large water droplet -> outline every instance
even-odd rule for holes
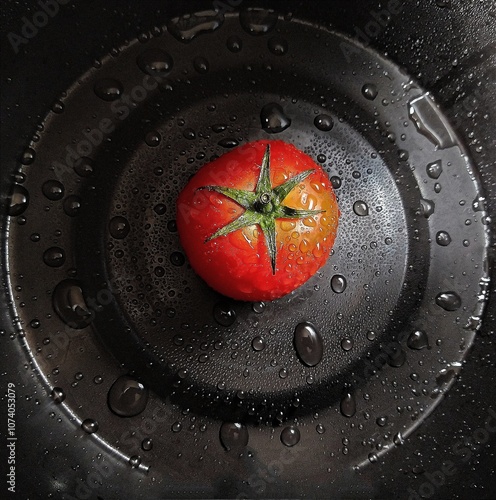
[[[153,447],[153,442],[151,438],[144,438],[141,444],[141,448],[145,451],[150,451]]]
[[[276,36],[269,39],[268,43],[268,47],[271,52],[276,55],[280,56],[285,54],[288,50],[288,44],[287,40],[281,37]]]
[[[244,30],[250,34],[255,35],[263,35],[271,31],[275,26],[277,22],[277,15],[274,11],[270,11],[262,8],[249,8],[242,11],[239,16],[240,23]]]
[[[428,336],[425,331],[418,330],[411,333],[407,340],[407,346],[412,349],[420,350],[429,346]]]
[[[454,311],[460,308],[462,303],[460,297],[457,293],[452,291],[442,292],[437,295],[435,300],[437,305],[447,311]]]
[[[122,417],[130,417],[135,416],[144,411],[148,401],[148,389],[142,383],[127,375],[123,375],[116,380],[111,387],[108,394],[108,406],[114,413]]]
[[[36,153],[34,149],[30,148],[26,148],[22,154],[20,160],[20,162],[24,165],[29,165],[33,163],[36,157]]]
[[[66,395],[64,391],[59,387],[54,387],[51,392],[51,396],[54,402],[54,403],[59,404],[63,402],[66,398]]]
[[[11,216],[16,216],[20,215],[27,209],[29,202],[29,194],[27,190],[22,186],[17,184],[13,186],[10,197],[9,202],[8,214]]]
[[[227,302],[222,302],[215,305],[213,311],[214,319],[221,325],[227,327],[232,325],[236,320],[236,312]]]
[[[130,226],[128,221],[125,217],[121,216],[115,216],[110,220],[109,225],[109,231],[112,237],[116,239],[123,239],[128,235],[130,230]]]
[[[120,98],[123,92],[123,86],[121,82],[115,79],[111,78],[106,78],[97,81],[94,85],[94,91],[96,95],[100,98],[105,101],[114,101]]]
[[[239,141],[233,138],[224,138],[218,142],[218,146],[219,145],[222,147],[229,149],[233,148],[239,145]]]
[[[269,103],[262,108],[260,116],[262,128],[269,133],[279,133],[283,131],[288,128],[291,124],[291,120],[285,113],[283,109],[279,104],[275,103]]]
[[[231,35],[227,40],[226,45],[229,50],[234,53],[239,53],[242,49],[243,43],[241,38],[240,37],[236,35]]]
[[[331,287],[334,292],[339,294],[344,292],[346,289],[347,285],[347,281],[345,277],[339,274],[335,274],[331,279]]]
[[[361,201],[356,201],[353,206],[353,209],[356,215],[361,216],[367,216],[369,213],[368,205],[365,202]]]
[[[87,418],[81,423],[81,427],[86,433],[91,434],[97,432],[99,427],[97,421],[93,419],[89,418]]]
[[[341,187],[342,183],[342,181],[340,177],[338,176],[332,176],[330,179],[333,189],[338,189]]]
[[[42,186],[42,191],[45,196],[50,200],[55,201],[60,200],[64,195],[64,187],[62,183],[56,180],[47,180]]]
[[[209,64],[208,60],[204,57],[199,56],[194,59],[193,64],[193,65],[195,69],[198,73],[203,74],[207,73],[209,70]]]
[[[201,34],[212,32],[219,28],[223,23],[223,16],[217,12],[213,11],[203,11],[196,14],[189,14],[172,19],[167,26],[169,32],[179,41],[184,43],[188,43]]]
[[[43,260],[45,264],[51,267],[61,267],[65,262],[65,254],[64,250],[58,247],[51,247],[44,252],[43,256]]]
[[[354,394],[350,392],[344,394],[341,400],[340,407],[341,413],[345,416],[350,418],[354,416],[356,412],[356,402]]]
[[[442,163],[441,159],[436,161],[428,164],[426,168],[426,171],[429,177],[433,179],[438,179],[443,171],[442,167]]]
[[[94,171],[94,160],[88,157],[83,156],[77,159],[74,164],[74,170],[79,176],[84,177],[88,177],[92,175]]]
[[[424,199],[420,199],[421,214],[426,218],[428,218],[434,213],[435,209],[435,203],[431,200]]]
[[[300,432],[298,428],[294,426],[288,426],[282,430],[280,438],[282,443],[286,446],[291,447],[297,445],[300,440]]]
[[[265,340],[262,337],[258,336],[252,340],[252,347],[255,351],[259,351],[263,350],[266,346]]]
[[[296,326],[294,334],[294,345],[298,356],[302,362],[308,366],[315,366],[321,361],[323,354],[323,341],[321,335],[311,323],[303,322]]]
[[[238,450],[243,448],[247,446],[249,440],[249,436],[248,431],[245,425],[238,423],[224,422],[220,429],[220,439],[221,443],[227,451],[230,451],[231,449]]]
[[[79,329],[84,328],[90,324],[92,318],[92,314],[85,302],[80,284],[76,280],[68,279],[60,282],[55,288],[53,295],[53,306],[55,311],[62,321],[72,328]]]
[[[439,231],[436,235],[436,241],[438,245],[443,246],[448,246],[451,242],[452,241],[450,235],[445,231]]]
[[[158,48],[152,48],[146,50],[139,55],[136,60],[138,66],[143,72],[152,76],[158,76],[163,77],[168,75],[172,70],[174,63],[172,56],[168,53]]]
[[[81,200],[79,196],[75,195],[68,195],[64,200],[63,205],[63,209],[66,214],[72,217],[76,216],[78,214],[81,207]]]
[[[369,83],[365,84],[364,84],[361,90],[362,94],[365,98],[369,100],[373,100],[377,97],[378,93],[377,87],[373,84]]]
[[[320,114],[314,118],[314,126],[315,124],[316,128],[322,131],[329,131],[333,128],[334,124],[333,118],[329,115],[325,114]]]
[[[161,140],[161,134],[156,131],[151,131],[146,134],[145,138],[145,142],[148,146],[152,147],[156,147],[160,144]]]
[[[431,97],[429,93],[424,94],[424,95],[417,97],[410,101],[408,110],[410,118],[414,123],[418,131],[430,140],[433,144],[442,149],[456,145],[456,137],[449,124]]]

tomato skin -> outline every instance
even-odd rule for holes
[[[323,266],[329,255],[335,239],[338,225],[339,211],[335,195],[327,175],[312,159],[294,146],[279,140],[261,140],[243,145],[202,167],[192,178],[180,194],[177,201],[177,225],[181,243],[192,267],[211,287],[222,294],[238,300],[251,301],[270,301],[284,296],[303,284]],[[276,271],[273,275],[264,235],[259,226],[250,226],[205,242],[215,232],[241,215],[246,210],[229,198],[220,193],[199,188],[214,185],[250,191],[255,190],[263,156],[268,144],[270,144],[270,179],[273,187],[280,185],[295,175],[310,169],[315,170],[288,194],[282,204],[295,209],[320,210],[326,211],[303,219],[276,219],[276,238],[277,248]]]

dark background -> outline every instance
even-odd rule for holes
[[[21,152],[46,112],[61,93],[98,58],[125,39],[131,39],[181,11],[212,8],[212,2],[92,0],[69,2],[15,54],[7,36],[10,31],[20,35],[25,16],[29,21],[40,8],[38,1],[9,1],[2,2],[0,18],[2,51],[1,160],[1,201],[4,208],[10,183]],[[405,2],[402,12],[370,42],[372,46],[403,67],[436,97],[464,140],[477,166],[486,193],[489,213],[496,222],[496,10],[493,1],[425,0],[421,2]],[[494,498],[496,483],[496,432],[492,433],[489,441],[475,448],[468,461],[455,453],[457,444],[475,436],[493,411],[496,416],[496,369],[494,342],[496,322],[495,270],[492,266],[492,294],[481,330],[459,379],[436,410],[404,445],[390,452],[384,462],[364,471],[370,489],[364,496],[379,498],[409,498],[410,490],[425,492],[425,497],[446,498]],[[17,341],[8,340],[14,328],[6,294],[0,295],[1,364],[2,400],[9,380],[17,385],[17,478],[18,498],[47,498],[47,492],[57,490],[54,477],[69,484],[68,491],[74,491],[93,469],[91,459],[98,451],[95,444],[74,445],[74,426],[69,420],[60,422],[46,418],[48,398],[33,369],[28,365]],[[293,12],[295,17],[314,19],[353,36],[370,21],[370,12],[387,8],[387,2],[338,0],[333,2],[262,2],[277,10]],[[158,498],[179,496],[180,492],[169,492],[140,489],[139,476],[126,473],[127,467],[116,465],[111,476],[87,498]],[[457,473],[443,479],[437,473],[448,460],[454,464]],[[495,232],[493,231],[490,252],[491,264],[496,251]],[[6,422],[6,402],[2,401],[1,421]],[[422,484],[437,481],[434,490]],[[244,0],[242,8],[256,3]],[[2,478],[6,461],[2,453]],[[2,211],[2,227],[6,217]]]

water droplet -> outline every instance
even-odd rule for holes
[[[407,346],[411,349],[420,350],[429,346],[428,336],[425,331],[420,330],[416,330],[410,334],[407,340]]]
[[[376,453],[372,452],[368,454],[368,461],[369,459],[370,463],[377,463],[378,461],[378,455]]]
[[[123,92],[123,86],[121,82],[115,79],[111,78],[106,78],[97,81],[94,85],[94,91],[97,96],[101,99],[105,101],[114,101],[120,98]]]
[[[265,310],[266,306],[267,305],[263,302],[255,302],[253,303],[252,304],[252,309],[255,313],[260,314]]]
[[[271,31],[275,26],[277,22],[277,13],[261,8],[250,8],[242,11],[239,16],[241,26],[242,26],[245,31],[252,35],[263,35]]]
[[[321,434],[325,433],[325,427],[321,424],[317,424],[316,428],[316,432],[319,434]]]
[[[420,203],[421,213],[425,218],[428,218],[434,213],[435,209],[435,203],[431,200],[424,199],[420,199]]]
[[[455,292],[449,291],[447,292],[442,292],[437,295],[435,300],[437,305],[447,311],[454,311],[460,308],[462,304],[460,296]]]
[[[356,404],[355,395],[350,392],[346,392],[341,400],[340,407],[341,413],[345,416],[350,418],[354,416],[356,412]]]
[[[227,47],[231,52],[236,53],[241,52],[243,43],[241,38],[240,37],[236,35],[232,35],[227,39],[226,44]]]
[[[173,252],[170,256],[170,260],[173,265],[179,267],[180,267],[185,264],[185,259],[184,255],[180,252]]]
[[[274,54],[278,56],[281,56],[287,53],[288,49],[288,44],[287,40],[281,37],[271,37],[268,41],[268,47],[270,51]]]
[[[110,220],[109,225],[109,231],[112,237],[116,239],[123,239],[128,235],[130,230],[130,226],[128,221],[125,217],[121,216],[115,216]]]
[[[129,464],[130,464],[132,468],[138,468],[141,463],[142,460],[140,456],[136,455],[129,457]]]
[[[255,351],[259,351],[263,350],[266,346],[266,344],[263,338],[259,336],[256,336],[252,341],[252,347]]]
[[[51,396],[55,404],[59,404],[63,402],[65,400],[66,396],[65,392],[59,387],[54,387],[51,392]]]
[[[193,140],[196,138],[196,134],[194,130],[191,128],[186,128],[183,132],[183,137],[189,140]]]
[[[303,363],[308,366],[316,366],[321,361],[323,354],[323,341],[321,335],[311,323],[303,322],[296,326],[294,334],[294,345],[298,356]]]
[[[98,423],[95,419],[87,418],[81,423],[81,427],[86,433],[91,434],[97,432],[99,427]]]
[[[410,101],[408,110],[410,118],[414,123],[418,131],[430,140],[434,144],[441,149],[447,148],[456,145],[456,137],[449,124],[431,97],[429,93],[427,93]]]
[[[269,103],[262,108],[260,116],[262,128],[267,132],[272,134],[281,132],[288,128],[291,124],[291,120],[285,113],[283,109],[279,104],[275,103]]]
[[[377,87],[373,84],[369,83],[363,85],[361,90],[362,94],[365,98],[369,100],[373,100],[377,97],[378,93]]]
[[[473,210],[476,212],[485,210],[485,198],[481,196],[477,196],[474,200],[472,204]]]
[[[443,246],[448,246],[451,242],[452,241],[450,235],[445,231],[439,231],[436,235],[436,241],[438,245]]]
[[[77,159],[74,164],[74,171],[81,177],[88,177],[92,175],[94,171],[94,160],[88,157],[83,156]]]
[[[398,155],[398,159],[401,161],[406,161],[409,159],[409,155],[408,151],[401,149],[399,149],[397,153]]]
[[[315,127],[321,131],[329,131],[333,128],[334,124],[334,120],[333,119],[330,115],[324,114],[319,114],[319,115],[315,117],[314,122]]]
[[[15,184],[12,189],[9,201],[8,215],[12,216],[16,216],[20,215],[27,209],[29,202],[29,194],[27,190],[22,186]]]
[[[294,426],[288,426],[282,430],[280,438],[282,443],[286,446],[291,447],[297,445],[300,440],[300,432],[298,428]]]
[[[68,195],[64,200],[63,205],[63,209],[65,213],[69,216],[74,217],[78,214],[81,207],[81,199],[76,195]]]
[[[405,441],[403,436],[401,432],[399,432],[395,434],[393,438],[393,442],[396,446],[400,446],[404,444]]]
[[[353,345],[353,340],[349,338],[343,338],[341,342],[341,347],[344,351],[348,351],[352,349]]]
[[[207,59],[203,57],[199,56],[194,59],[193,64],[193,65],[195,69],[198,73],[203,74],[207,73],[209,70],[209,63]]]
[[[388,420],[386,416],[381,416],[376,419],[376,424],[381,427],[384,427],[386,425],[387,421]]]
[[[188,43],[201,34],[212,32],[218,29],[223,23],[223,16],[214,11],[203,11],[196,14],[187,14],[183,16],[172,19],[167,26],[169,32],[179,41],[184,43]]]
[[[64,250],[58,247],[51,247],[44,252],[43,256],[43,260],[45,264],[51,267],[61,267],[65,262],[65,254]]]
[[[156,131],[151,131],[146,134],[145,138],[145,142],[148,146],[153,147],[155,147],[159,145],[161,141],[161,135]]]
[[[130,417],[135,416],[143,412],[148,402],[148,389],[142,383],[127,375],[123,375],[116,380],[111,387],[108,394],[108,405],[112,412],[122,417]]]
[[[24,165],[29,165],[33,163],[36,157],[36,154],[33,148],[26,148],[22,154],[20,160],[20,162]]]
[[[221,147],[228,148],[228,149],[233,148],[239,145],[239,141],[233,138],[225,138],[221,140],[218,143]]]
[[[347,286],[347,281],[345,277],[339,274],[335,274],[331,279],[331,287],[334,292],[339,294],[344,292],[346,290]]]
[[[153,442],[151,438],[146,438],[142,440],[141,446],[142,450],[146,451],[150,451],[153,447]]]
[[[426,171],[429,177],[433,179],[438,179],[440,176],[443,170],[442,165],[442,160],[438,160],[436,161],[428,164],[426,168]]]
[[[353,206],[353,209],[356,215],[361,216],[367,216],[369,213],[368,205],[365,202],[361,201],[356,201]]]
[[[248,428],[244,425],[239,423],[225,422],[221,425],[219,435],[222,446],[228,451],[233,450],[238,450],[246,447],[248,443],[249,439]]]
[[[227,327],[232,325],[236,320],[236,312],[228,303],[222,302],[215,305],[213,311],[214,319],[221,325]]]
[[[81,287],[77,281],[71,279],[67,279],[60,282],[55,288],[53,295],[53,306],[55,311],[62,321],[72,328],[77,329],[82,329],[89,325],[92,318],[92,313],[86,305]]]
[[[172,431],[176,433],[181,431],[182,429],[182,424],[180,422],[176,422],[172,424],[171,429]]]
[[[336,176],[332,176],[330,179],[333,189],[338,189],[341,187],[342,183],[342,181],[340,177]]]
[[[164,77],[170,73],[173,67],[174,63],[173,59],[169,53],[157,48],[150,48],[141,53],[136,60],[137,64],[141,71],[149,75]]]
[[[43,194],[50,200],[55,201],[60,200],[64,195],[64,187],[60,181],[54,180],[48,180],[43,184],[42,189]]]
[[[166,205],[162,204],[156,204],[153,209],[156,214],[159,215],[163,215],[165,214],[167,210]]]

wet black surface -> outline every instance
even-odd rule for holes
[[[213,351],[219,337],[230,336],[238,342],[237,351],[253,357],[260,366],[267,366],[269,371],[261,381],[250,387],[253,377],[245,377],[241,371],[237,378],[230,365],[214,364],[220,377],[228,371],[229,377],[221,391],[233,389],[244,391],[230,401],[220,401],[218,408],[225,408],[227,415],[247,420],[256,415],[261,415],[264,424],[259,428],[248,424],[249,441],[241,456],[225,455],[229,440],[234,440],[234,448],[246,439],[232,436],[233,430],[225,428],[223,441],[221,423],[212,408],[205,408],[204,400],[211,400],[219,389],[208,381],[217,372],[196,367],[206,364],[199,359],[209,351],[200,348],[192,359],[181,353],[183,348],[172,351],[168,343],[170,336],[164,336],[161,326],[183,328],[180,317],[191,316],[188,303],[198,305],[198,296],[175,303],[164,311],[176,310],[173,318],[159,319],[156,325],[148,322],[146,312],[133,303],[133,299],[146,305],[146,297],[157,293],[162,304],[170,300],[160,295],[160,291],[167,293],[162,284],[153,285],[156,291],[148,290],[142,296],[115,280],[122,276],[123,268],[133,277],[139,272],[158,282],[162,274],[172,281],[174,274],[187,265],[178,256],[179,248],[174,248],[174,235],[168,236],[173,251],[164,252],[164,262],[153,262],[148,255],[158,255],[150,249],[142,249],[138,243],[130,249],[125,244],[134,237],[134,241],[152,241],[140,216],[155,222],[164,235],[171,235],[172,218],[162,221],[172,203],[164,200],[167,195],[174,199],[174,191],[154,195],[165,205],[165,210],[150,200],[129,205],[129,214],[135,209],[137,217],[130,218],[127,212],[125,222],[114,217],[123,217],[121,208],[110,205],[108,200],[126,202],[128,193],[143,183],[141,194],[147,192],[147,171],[152,161],[171,168],[175,165],[186,175],[208,159],[208,148],[211,143],[215,149],[211,153],[221,152],[227,141],[246,141],[255,137],[253,134],[263,134],[260,120],[261,103],[273,102],[281,92],[279,88],[271,89],[263,86],[267,69],[260,60],[250,69],[250,78],[261,77],[259,103],[251,102],[252,113],[244,112],[242,119],[249,123],[245,125],[241,122],[229,125],[229,119],[233,112],[226,110],[226,117],[213,123],[207,111],[204,119],[207,126],[226,122],[228,125],[214,141],[193,129],[197,146],[190,147],[196,160],[188,164],[188,154],[175,158],[174,152],[160,151],[160,146],[170,142],[167,129],[159,131],[161,139],[157,137],[155,129],[173,121],[163,120],[161,112],[157,121],[145,122],[147,116],[153,116],[152,108],[140,107],[112,136],[118,140],[95,149],[94,176],[87,177],[71,173],[68,182],[64,181],[63,188],[54,184],[53,170],[51,175],[48,168],[39,167],[44,175],[38,177],[27,170],[40,164],[48,165],[42,149],[50,144],[50,135],[59,122],[63,134],[71,134],[60,120],[76,123],[73,118],[66,118],[71,111],[84,123],[85,118],[83,104],[78,111],[78,91],[76,88],[68,96],[63,96],[64,112],[60,113],[60,104],[54,107],[54,116],[42,136],[39,145],[33,145],[38,157],[34,160],[30,151],[24,153],[23,163],[30,165],[24,168],[27,175],[23,186],[29,186],[30,204],[25,213],[26,224],[22,224],[22,215],[19,212],[26,197],[22,191],[17,196],[13,211],[21,225],[12,230],[11,262],[18,262],[13,264],[13,281],[21,283],[19,273],[24,275],[16,304],[22,320],[26,325],[26,341],[47,382],[47,389],[56,385],[63,386],[67,394],[66,404],[78,417],[75,423],[83,421],[85,432],[95,432],[95,419],[98,421],[98,432],[84,439],[87,452],[73,446],[84,435],[72,430],[67,437],[61,431],[72,419],[67,410],[54,412],[53,418],[46,395],[38,396],[43,390],[33,379],[19,390],[29,398],[19,402],[19,408],[27,409],[38,400],[46,412],[37,412],[36,426],[33,420],[22,420],[24,432],[33,432],[35,426],[49,430],[59,413],[61,420],[52,431],[45,447],[54,472],[51,482],[40,479],[44,491],[52,491],[56,497],[57,487],[69,494],[76,491],[78,479],[83,481],[91,470],[89,463],[92,455],[89,451],[94,445],[90,440],[94,435],[115,446],[127,457],[129,465],[110,450],[109,456],[101,456],[96,463],[103,461],[111,468],[108,472],[99,472],[105,480],[86,488],[104,498],[117,492],[121,467],[128,471],[134,467],[140,469],[129,474],[125,472],[127,488],[133,488],[135,481],[142,481],[141,490],[145,482],[148,489],[147,496],[234,496],[243,491],[247,496],[325,496],[329,494],[361,496],[397,494],[404,491],[405,481],[416,492],[450,457],[464,481],[454,477],[446,481],[446,486],[433,484],[436,492],[444,487],[450,490],[461,481],[467,492],[473,485],[491,485],[491,447],[478,458],[482,465],[464,469],[466,461],[460,453],[461,446],[455,447],[462,438],[471,438],[490,415],[491,391],[486,383],[491,378],[484,373],[491,373],[494,365],[483,352],[490,348],[490,332],[495,322],[490,309],[471,355],[461,373],[461,381],[447,393],[447,398],[424,424],[422,428],[404,440],[407,430],[422,420],[422,413],[427,413],[461,369],[455,362],[464,358],[472,340],[471,330],[478,326],[478,281],[483,275],[482,262],[478,262],[476,249],[483,250],[484,231],[488,224],[479,202],[473,207],[471,203],[479,197],[469,178],[470,166],[454,147],[454,156],[446,157],[444,151],[435,151],[435,158],[416,157],[418,150],[429,151],[436,142],[415,134],[415,125],[410,121],[409,140],[411,132],[415,146],[405,144],[398,148],[386,135],[380,135],[381,128],[367,127],[373,116],[367,111],[361,114],[361,109],[366,109],[368,100],[372,109],[375,104],[370,88],[363,90],[363,102],[354,97],[351,101],[344,100],[342,90],[332,94],[339,95],[339,100],[331,103],[331,114],[335,118],[331,132],[334,142],[352,135],[350,131],[344,131],[346,124],[359,131],[368,143],[380,152],[379,158],[385,163],[377,162],[375,174],[367,174],[366,166],[345,169],[349,177],[333,170],[329,174],[339,176],[343,186],[338,191],[344,220],[357,221],[356,235],[364,234],[371,216],[377,217],[372,208],[381,207],[401,227],[409,228],[403,240],[396,233],[387,246],[395,251],[383,257],[371,245],[362,253],[358,250],[357,261],[371,252],[375,259],[391,259],[396,254],[414,259],[413,272],[408,263],[399,261],[394,275],[399,277],[401,286],[406,281],[409,284],[401,296],[401,290],[391,300],[398,305],[399,318],[388,324],[396,327],[391,329],[376,327],[367,330],[359,323],[343,328],[343,335],[329,335],[339,329],[328,325],[324,319],[319,321],[319,329],[325,336],[323,361],[315,366],[329,373],[330,370],[349,380],[342,379],[342,384],[320,384],[321,374],[308,383],[311,368],[300,363],[293,346],[294,327],[302,320],[314,320],[318,316],[315,309],[288,319],[288,310],[295,310],[295,302],[288,299],[286,310],[284,305],[268,304],[259,314],[256,310],[258,306],[232,305],[236,311],[235,323],[227,327],[216,322],[213,312],[220,298],[213,296],[204,307],[200,330],[209,319]],[[324,85],[322,92],[299,89],[307,78],[319,82],[327,78],[314,78],[312,75],[299,76],[296,83],[284,82],[285,100],[292,95],[304,96],[299,108],[297,105],[286,111],[293,121],[285,132],[289,140],[305,149],[316,158],[326,153],[325,161],[333,168],[349,156],[350,148],[342,155],[330,152],[316,143],[308,142],[304,135],[310,131],[317,134],[324,121],[314,122],[315,113],[322,111],[318,96],[330,92]],[[144,377],[150,385],[155,385],[155,392],[163,396],[176,381],[174,400],[178,406],[168,404],[162,409],[162,403],[154,394],[152,396],[140,421],[119,420],[107,406],[107,391],[121,372],[133,371],[138,378]],[[67,277],[80,280],[86,300],[78,321],[85,318],[88,311],[92,317],[94,330],[77,336],[67,331],[65,336],[58,335],[64,327],[55,326],[58,319],[44,317],[48,309],[43,294]],[[328,301],[339,310],[339,301],[343,297],[343,305],[358,293],[357,284],[368,284],[357,273],[360,268],[351,269],[353,258],[338,260],[351,242],[345,240],[340,248],[337,242],[335,255],[330,259],[328,272],[325,271],[319,279],[325,280],[327,288],[311,289],[311,293],[304,293],[305,302],[298,304],[300,313],[304,307],[312,308],[312,297]],[[250,390],[262,388],[262,393],[270,383],[275,384],[275,393],[281,393],[282,386],[290,389],[288,393],[300,384],[288,368],[299,366],[303,385],[298,389],[298,396],[291,401],[291,411],[296,407],[300,419],[290,426],[291,421],[271,430],[275,423],[293,415],[284,411],[289,407],[284,402],[288,397],[276,398],[279,406],[268,411],[265,408],[256,408],[255,414],[250,416],[250,401],[258,401]],[[402,344],[405,350],[394,343],[382,361],[376,378],[370,373],[365,377],[359,375],[365,371],[357,365],[352,376],[347,368],[339,365],[348,359],[356,359],[359,364],[368,348],[372,360],[376,361],[384,342],[387,347],[402,332],[399,326],[404,322],[408,326]],[[188,56],[188,64],[193,60],[193,81],[183,86],[178,84],[178,95],[188,96],[188,86],[201,89],[216,86],[215,55],[209,58],[208,72],[204,61],[198,60],[198,56]],[[467,128],[466,141],[485,181],[491,168],[484,142],[492,141],[484,126],[487,117],[473,127],[480,135],[471,137]],[[291,55],[292,40],[299,35],[284,33],[284,23],[279,19],[278,28],[272,28],[279,38],[269,43],[269,58],[283,58]],[[264,53],[255,47],[266,44],[271,33],[257,37],[237,28],[236,35],[242,42],[241,54],[237,58],[242,65],[244,56],[250,59],[250,46],[254,53]],[[387,206],[372,203],[364,197],[372,193],[365,191],[363,197],[359,190],[367,175],[372,176],[368,188],[375,183],[386,186]],[[384,112],[379,103],[380,112],[397,116],[399,127],[401,119],[395,110],[404,109],[405,119],[408,120],[408,101],[424,94],[413,87],[398,99],[406,101],[395,106],[388,102]],[[60,446],[67,440],[84,471],[81,476],[69,467],[69,458],[54,457],[54,446]],[[234,88],[241,90],[236,99],[229,99],[234,109],[243,109],[243,92],[250,94],[249,89],[243,90],[246,68],[234,73]],[[475,119],[473,114],[465,116],[465,108],[462,108],[461,121],[448,108],[448,117],[456,125],[463,137],[465,125]],[[271,366],[270,351],[276,345],[282,346],[282,356],[289,355],[287,366]],[[264,324],[270,325],[282,314],[287,323],[280,323],[278,336],[260,332]],[[78,196],[69,200],[77,205],[81,199],[81,208],[76,208],[76,221],[67,213],[68,204],[57,199],[63,196]],[[30,256],[40,253],[33,261],[31,270],[25,259],[13,258],[25,252],[26,244],[37,248]],[[207,395],[181,388],[192,381],[200,387],[205,384],[209,387]],[[223,43],[232,44],[227,32],[228,20],[211,37],[221,36]],[[212,294],[198,282],[188,287],[203,298]],[[193,95],[188,98],[188,104],[197,102],[199,107],[214,100],[207,95],[195,99]],[[173,144],[181,151],[181,141],[186,145],[192,132],[178,135]],[[279,477],[272,470],[265,474],[275,459],[283,464]],[[376,85],[379,92],[389,90],[395,85],[382,83],[383,77],[380,77]],[[354,306],[347,304],[341,321],[350,321]],[[144,422],[154,428],[133,435],[131,431]],[[428,442],[446,443],[438,446],[446,451],[442,459]],[[437,176],[438,171],[430,166],[441,158],[438,158],[440,152],[443,160],[443,171]],[[428,394],[422,394],[421,383],[425,373],[426,380],[431,379],[433,385],[427,384]],[[64,247],[66,243],[74,245],[74,252],[65,247],[64,264],[60,252],[52,249]],[[359,465],[361,456],[370,464],[359,471],[352,471],[353,466]],[[177,374],[177,379],[160,379],[164,369],[170,369],[170,375]],[[415,311],[423,311],[424,299],[429,306],[427,320],[424,313],[415,318]],[[268,20],[259,12],[255,32]],[[474,261],[467,266],[462,265],[468,248]],[[163,467],[165,457],[170,457],[170,450],[174,450],[175,461]],[[72,75],[74,79],[92,64],[90,60]],[[180,475],[188,474],[198,478],[194,483],[182,480]],[[446,265],[435,265],[436,259],[452,263],[451,271],[447,271]],[[133,187],[125,176],[136,180],[135,171],[143,173]],[[112,297],[104,291],[117,284],[118,292]],[[44,207],[50,204],[50,210],[43,217],[30,217],[30,214],[43,214]],[[332,276],[344,275],[347,285],[341,294],[342,281]],[[50,337],[53,349],[54,343],[61,354],[50,350],[50,345],[43,340]],[[437,140],[450,142],[452,135],[437,135]],[[181,335],[191,342],[196,334],[187,331]],[[120,366],[104,353],[111,352],[124,366]],[[118,61],[122,61],[134,47],[122,51]],[[382,455],[390,439],[394,444],[388,454]],[[428,340],[424,342],[422,334],[412,334],[426,328]],[[373,479],[384,473],[391,481],[378,481]],[[70,140],[51,140],[63,148]],[[151,211],[139,216],[141,206],[149,206]],[[228,477],[222,472],[226,464],[233,470]],[[79,177],[83,180],[72,188],[66,186]],[[315,392],[317,386],[330,394],[323,399],[323,393]],[[116,261],[130,256],[126,267]],[[322,404],[331,406],[331,411],[317,410]],[[425,268],[430,265],[429,280],[425,283]],[[16,350],[15,340],[7,342],[9,349]],[[384,223],[375,231],[388,238],[384,233]],[[195,122],[194,104],[190,112],[190,121]],[[363,447],[361,439],[371,438],[374,440]],[[103,236],[113,248],[101,246]],[[25,149],[29,135],[18,143]],[[281,454],[289,446],[292,454],[283,457]],[[449,85],[434,94],[444,96]],[[257,350],[262,345],[258,339],[262,336],[267,347]],[[393,406],[388,408],[387,386]],[[174,109],[164,112],[163,116],[175,115]],[[232,366],[243,366],[236,360],[228,361]],[[142,476],[151,462],[151,472],[147,476]],[[201,50],[194,47],[195,39],[188,46],[192,51]],[[53,102],[38,111],[43,115]],[[62,230],[62,223],[77,230]],[[378,289],[373,288],[369,295],[377,297]],[[430,263],[422,253],[430,250]],[[380,47],[382,34],[373,41]],[[489,101],[492,97],[486,93],[478,94]],[[309,444],[316,462],[308,456]],[[358,75],[349,75],[350,81],[359,80]],[[486,189],[494,187],[493,181],[486,182]],[[179,357],[173,362],[168,358],[173,353]],[[138,263],[132,262],[132,255],[139,255]],[[22,103],[27,109],[31,106],[29,99]],[[393,180],[406,176],[394,187]],[[360,103],[351,112],[350,103]],[[47,278],[40,279],[39,271],[46,273]],[[380,314],[381,304],[372,309]],[[399,414],[394,406],[405,407]],[[292,27],[299,24],[293,15]],[[91,85],[82,85],[80,89],[89,88],[93,92]],[[237,329],[240,322],[246,321],[241,330]],[[112,185],[120,189],[109,190],[106,186]],[[42,300],[32,301],[33,293]],[[269,404],[275,401],[272,393],[269,397]],[[153,450],[146,439],[153,439]],[[134,73],[124,75],[132,81]],[[205,152],[204,158],[197,158],[198,153]],[[320,47],[322,36],[314,43]],[[273,23],[273,16],[268,16],[269,25]],[[217,351],[224,354],[227,345]],[[429,486],[424,486],[422,492],[430,491]],[[185,123],[189,113],[184,108]],[[99,337],[109,349],[99,344]],[[172,122],[170,129],[181,125]],[[125,145],[124,148],[115,147],[115,143]],[[462,334],[465,323],[470,327]],[[483,40],[483,29],[477,35]],[[409,411],[407,401],[414,403]],[[158,239],[158,248],[165,244]],[[330,267],[337,261],[338,269]],[[326,310],[321,303],[318,311]],[[202,34],[203,40],[207,40],[208,34]],[[483,67],[479,81],[483,82]],[[445,219],[437,215],[446,212]],[[430,326],[437,325],[433,334]],[[90,128],[96,117],[88,122]],[[310,286],[321,285],[318,280]],[[336,355],[326,358],[330,351]],[[344,15],[336,23],[344,22]],[[361,81],[357,94],[365,82]],[[446,178],[448,172],[457,173]],[[88,298],[97,299],[88,304]],[[47,90],[51,100],[55,97]],[[53,153],[52,145],[46,148]],[[357,157],[360,157],[360,147],[357,150]],[[118,249],[123,255],[117,258]],[[43,103],[41,91],[38,98]],[[76,293],[76,303],[81,300]],[[413,65],[410,69],[417,76]],[[16,110],[16,117],[23,116]],[[401,243],[408,250],[401,250]],[[450,107],[456,109],[456,101]],[[215,487],[207,486],[214,481]],[[353,19],[358,25],[359,17]],[[367,57],[376,57],[366,52]],[[341,115],[344,121],[336,120]],[[35,225],[41,228],[36,233]],[[341,233],[347,236],[354,232]],[[490,442],[490,433],[485,442]],[[295,475],[296,470],[304,473]],[[357,54],[352,52],[356,62]],[[222,77],[216,82],[222,84]],[[71,268],[78,268],[77,274]],[[421,409],[415,414],[414,408]],[[71,80],[61,90],[68,87]],[[436,84],[426,86],[436,88]],[[408,413],[413,410],[413,418]]]

